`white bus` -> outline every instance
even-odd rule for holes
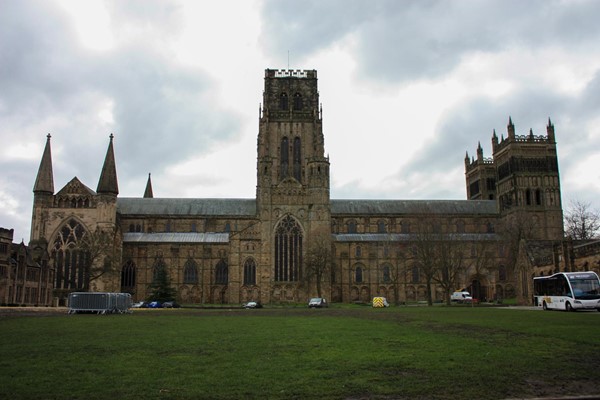
[[[536,306],[541,307],[545,310],[553,309],[569,311],[573,311],[579,309],[595,309],[600,311],[600,280],[597,274],[591,271],[585,272],[573,272],[557,273],[550,276],[540,277],[534,277],[534,301]]]

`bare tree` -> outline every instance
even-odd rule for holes
[[[435,267],[435,272],[432,279],[442,288],[447,305],[451,305],[451,294],[461,280],[467,268],[466,257],[466,249],[465,244],[452,235],[447,235],[434,242],[435,250],[435,257],[433,262]]]
[[[306,254],[306,259],[304,279],[309,287],[314,282],[316,286],[317,296],[322,298],[322,283],[332,267],[333,258],[331,232],[324,229],[318,231],[310,237]]]
[[[427,300],[428,305],[433,305],[432,284],[435,277],[438,271],[438,247],[437,242],[441,241],[441,236],[439,223],[431,214],[427,213],[427,210],[423,210],[424,214],[419,220],[414,238],[414,260],[419,269],[422,273],[425,279]]]
[[[473,277],[479,281],[483,280],[487,276],[496,268],[494,264],[494,247],[498,242],[480,241],[472,244],[471,256],[469,266],[470,270],[472,270]],[[481,293],[478,294],[480,297]]]
[[[120,249],[115,238],[115,233],[111,231],[109,232],[98,228],[93,232],[86,232],[77,246],[78,250],[85,254],[84,271],[84,290],[90,290],[92,282],[97,280],[106,274],[112,273],[117,270],[121,258]]]
[[[589,240],[597,237],[600,229],[600,213],[596,210],[592,208],[590,203],[577,200],[574,200],[569,203],[569,206],[564,216],[565,230],[566,234],[575,240]]]

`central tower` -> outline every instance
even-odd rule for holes
[[[304,301],[311,290],[305,269],[306,253],[311,241],[317,238],[330,237],[329,160],[324,153],[324,140],[316,70],[267,70],[265,72],[265,85],[263,95],[263,104],[260,115],[257,149],[257,213],[261,221],[262,263],[262,277],[271,280],[273,301]]]

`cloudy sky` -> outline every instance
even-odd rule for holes
[[[29,240],[33,187],[47,133],[51,133],[55,188],[56,192],[75,176],[95,191],[111,132],[114,136],[120,197],[141,197],[151,172],[155,197],[255,197],[258,118],[265,68],[318,69],[326,149],[331,157],[332,198],[465,199],[464,153],[474,154],[479,141],[486,157],[491,156],[491,133],[505,134],[510,115],[519,134],[544,134],[549,116],[556,128],[564,205],[575,199],[600,206],[600,1],[486,0],[322,0],[118,1],[0,0],[0,227],[15,228],[15,241]]]

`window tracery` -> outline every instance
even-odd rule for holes
[[[299,281],[301,274],[302,257],[303,247],[303,237],[301,228],[295,219],[288,215],[279,222],[275,231],[275,281]]]

